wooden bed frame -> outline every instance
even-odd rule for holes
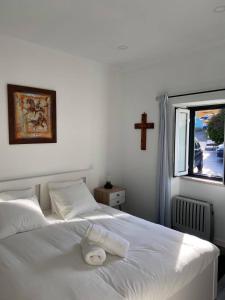
[[[92,190],[94,186],[91,169],[84,169],[82,170],[78,170],[65,172],[61,173],[49,174],[41,176],[22,178],[0,181],[0,191],[4,191],[11,190],[21,189],[29,187],[33,187],[38,198],[41,206],[42,210],[50,210],[50,202],[47,183],[52,181],[56,181],[77,180],[82,178],[87,184],[90,189]],[[203,271],[203,272],[197,276],[187,285],[177,293],[171,297],[166,300],[215,300],[217,296],[217,278],[218,258]]]

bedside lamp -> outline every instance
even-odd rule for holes
[[[105,189],[112,189],[113,187],[113,186],[111,182],[111,178],[109,174],[106,176],[106,182],[104,186]]]

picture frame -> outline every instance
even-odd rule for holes
[[[7,84],[8,98],[8,114],[9,136],[9,144],[24,144],[47,143],[57,143],[56,118],[56,91],[38,88],[17,85]]]

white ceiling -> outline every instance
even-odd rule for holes
[[[52,48],[59,49],[69,53],[87,57],[102,62],[122,65],[140,61],[153,62],[173,56],[207,48],[217,44],[225,43],[225,13],[213,13],[214,8],[218,5],[225,5],[225,0],[0,0],[0,33],[6,34]],[[128,45],[128,50],[117,50],[118,45]]]

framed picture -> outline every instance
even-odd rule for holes
[[[9,144],[20,144],[43,143],[56,143],[57,139],[56,132],[56,91],[22,86],[8,84],[8,111],[9,133]]]

